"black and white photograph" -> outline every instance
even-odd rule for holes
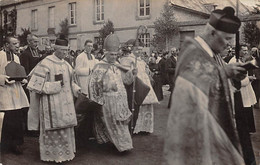
[[[41,165],[50,164],[73,165],[260,165],[260,15],[260,0],[0,0],[0,165]]]

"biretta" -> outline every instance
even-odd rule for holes
[[[67,48],[68,44],[68,40],[61,36],[61,37],[56,39],[55,44],[55,45],[62,46],[66,46]]]
[[[120,51],[119,50],[120,42],[118,36],[115,34],[110,34],[105,38],[104,43],[104,47],[105,51],[116,52]]]
[[[240,19],[236,16],[233,14],[235,14],[235,10],[231,7],[226,7],[222,10],[218,9],[213,11],[212,12],[210,16],[209,24],[215,28],[217,30],[222,31],[228,33],[234,34],[237,32],[241,25],[241,23]]]

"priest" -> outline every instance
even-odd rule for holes
[[[234,14],[234,8],[227,7],[222,10],[218,9],[213,11],[210,16],[210,20],[206,25],[203,33],[193,39],[189,38],[184,41],[177,64],[174,80],[175,84],[172,95],[171,104],[164,150],[167,164],[176,164],[181,165],[194,164],[205,165],[218,164],[239,165],[244,164],[237,132],[235,127],[233,109],[231,98],[229,79],[234,78],[238,80],[243,79],[246,75],[245,69],[238,63],[220,66],[219,62],[221,61],[219,55],[233,39],[241,24],[240,20]]]
[[[40,147],[40,158],[44,161],[53,161],[59,163],[71,160],[75,157],[76,148],[75,143],[74,128],[77,124],[76,114],[74,106],[73,95],[77,96],[78,92],[80,92],[80,87],[76,85],[72,78],[73,71],[72,68],[64,59],[68,51],[68,41],[63,38],[57,38],[54,47],[55,51],[53,55],[48,56],[38,64],[30,74],[31,77],[27,87],[31,92],[31,105],[28,114],[28,130],[40,130],[40,135],[39,139]]]

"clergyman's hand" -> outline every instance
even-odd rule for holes
[[[246,77],[247,73],[246,69],[242,67],[242,64],[240,63],[231,63],[233,64],[229,64],[225,66],[224,67],[225,72],[228,78],[236,79],[236,80],[240,81],[244,79]]]
[[[28,83],[27,79],[23,79],[21,82],[23,86],[24,85]]]
[[[14,84],[15,82],[15,80],[9,80],[9,76],[6,76],[5,82],[8,84]]]

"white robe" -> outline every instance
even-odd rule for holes
[[[5,84],[5,75],[6,77],[5,69],[6,65],[10,62],[7,61],[6,53],[4,51],[0,51],[0,110],[8,111],[9,110],[15,110],[20,109],[25,107],[29,107],[29,103],[26,95],[24,91],[20,82],[16,82],[13,84]],[[14,55],[14,61],[19,64],[21,64],[17,55]]]
[[[84,52],[83,52],[77,56],[75,66],[75,72],[78,78],[78,84],[81,88],[82,92],[88,95],[89,91],[88,90],[88,86],[89,78],[92,72],[95,65],[96,63],[97,65],[98,61],[99,60],[95,59],[94,55],[91,54],[92,58],[92,60],[89,60],[86,53]]]

